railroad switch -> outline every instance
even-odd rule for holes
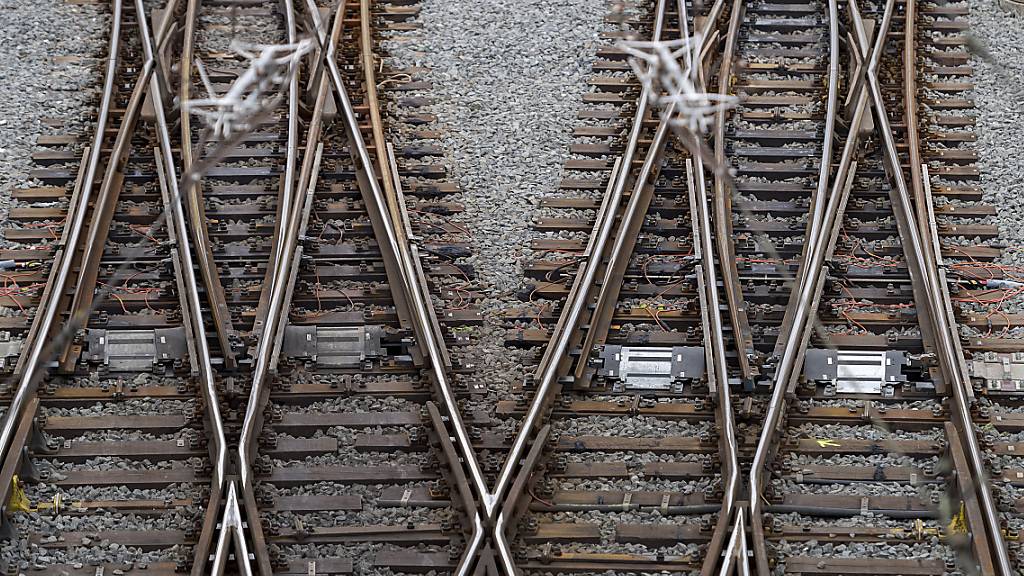
[[[385,352],[383,342],[384,328],[380,326],[348,327],[295,326],[286,326],[282,353],[287,357],[312,361],[319,367],[347,368],[358,367],[369,361],[383,357]]]
[[[187,355],[187,341],[184,327],[165,329],[119,330],[90,329],[86,331],[86,349],[81,355],[86,362],[102,364],[109,372],[121,372],[157,371],[160,367],[170,365],[184,360]]]
[[[845,393],[891,395],[893,386],[907,381],[907,377],[903,372],[903,368],[911,363],[903,351],[868,351],[852,350],[808,349],[804,360],[804,376],[809,380],[827,384],[833,393]]]
[[[598,367],[597,375],[612,383],[614,392],[622,392],[628,390],[669,390],[681,393],[684,383],[697,381],[704,377],[705,369],[705,353],[703,347],[651,347],[606,345],[600,349],[596,363]]]

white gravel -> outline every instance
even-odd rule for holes
[[[29,171],[34,168],[30,155],[37,149],[36,140],[39,135],[75,132],[91,133],[97,96],[95,89],[104,71],[109,25],[108,9],[100,5],[76,5],[58,0],[27,2],[16,0],[0,0],[0,66],[0,83],[5,87],[0,92],[0,227],[5,225],[12,190],[29,185]],[[55,128],[42,123],[45,118],[62,118],[65,122],[65,128]],[[66,55],[80,58],[70,62],[61,61]]]
[[[395,67],[424,66],[431,68],[426,77],[434,85],[426,94],[434,102],[429,111],[437,115],[451,176],[462,192],[452,199],[465,205],[465,211],[454,219],[470,232],[471,256],[460,261],[474,265],[487,299],[481,303],[486,322],[468,334],[475,345],[458,351],[462,362],[479,370],[475,381],[486,383],[491,392],[490,401],[508,398],[508,387],[522,380],[525,365],[533,364],[525,350],[506,350],[500,309],[512,300],[522,281],[522,266],[529,256],[530,223],[537,211],[536,199],[556,191],[582,99],[608,8],[607,0],[496,0],[484,3],[459,1],[425,0],[420,3],[422,30],[386,45]]]
[[[979,57],[973,59],[975,88],[974,93],[978,116],[977,126],[979,161],[986,201],[997,208],[997,222],[1000,232],[1001,240],[1011,247],[1004,255],[1005,260],[1019,265],[1024,263],[1024,233],[1019,220],[1024,211],[1024,189],[1021,184],[1021,159],[1024,155],[1024,18],[1014,16],[1002,10],[991,0],[970,0],[970,19],[974,38],[988,50],[991,60]]]
[[[485,3],[426,0],[421,4],[423,29],[417,36],[419,42],[403,48],[424,52],[422,61],[431,68],[433,110],[446,128],[445,144],[452,169],[463,191],[461,200],[467,204],[463,219],[472,226],[476,266],[483,280],[492,286],[495,295],[509,292],[520,283],[522,259],[528,254],[528,224],[540,196],[551,193],[557,185],[595,50],[607,6],[606,0],[529,0],[515,2],[500,0]],[[392,53],[402,58],[404,49]]]

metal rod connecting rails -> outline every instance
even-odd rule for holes
[[[926,247],[907,186],[889,121],[877,72],[878,63],[876,59],[867,68],[868,85],[874,106],[876,119],[885,147],[885,161],[896,188],[889,191],[913,283],[921,286],[926,295],[925,305],[932,327],[940,369],[952,392],[953,412],[958,430],[966,449],[971,478],[981,504],[987,538],[997,564],[996,569],[999,576],[1011,576],[1013,570],[1001,529],[998,510],[992,495],[980,446],[973,427],[970,408],[971,383],[962,370],[954,338],[958,338],[958,333],[945,312],[946,304],[943,299],[937,267],[928,265],[930,259],[925,255]],[[856,0],[849,0],[851,13],[860,14]],[[863,38],[864,29],[858,17],[855,33]],[[895,0],[889,0],[887,8],[888,13]]]

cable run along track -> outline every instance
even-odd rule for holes
[[[469,230],[444,219],[459,208],[430,139],[438,136],[420,98],[388,95],[427,88],[413,71],[383,65],[378,33],[414,27],[415,4],[172,1],[139,19],[142,3],[111,3],[113,27],[95,135],[41,138],[39,186],[20,191],[6,238],[24,246],[6,252],[17,267],[6,276],[4,417],[2,475],[5,539],[14,545],[10,568],[57,574],[338,574],[382,572],[769,574],[1016,574],[1022,527],[1018,354],[1002,304],[1019,289],[1020,271],[993,263],[1000,251],[975,179],[965,9],[961,4],[855,0],[650,2],[615,11],[610,39],[704,37],[698,88],[738,98],[737,109],[719,114],[702,150],[685,146],[638,84],[621,49],[601,49],[559,193],[543,200],[522,302],[509,309],[509,345],[535,348],[534,376],[491,413],[459,411],[467,369],[451,359],[447,346],[466,343],[452,328],[477,322],[472,269],[459,262]],[[280,44],[315,35],[318,46],[280,93],[280,103],[241,138],[214,138],[179,105],[206,95],[197,60],[216,91],[224,93],[247,65],[227,49],[231,40]],[[426,143],[402,148],[388,139],[398,130]]]

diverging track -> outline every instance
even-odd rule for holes
[[[736,110],[721,113],[703,148],[673,142],[661,149],[664,111],[646,111],[646,96],[625,71],[625,53],[610,48],[595,66],[594,87],[560,193],[542,203],[553,210],[537,221],[535,248],[547,253],[528,267],[528,303],[515,312],[509,345],[546,345],[534,380],[522,388],[527,401],[509,402],[498,411],[523,416],[535,441],[523,467],[512,529],[519,568],[525,572],[668,571],[684,573],[1014,574],[1017,561],[1007,547],[1006,514],[1015,514],[1000,481],[990,488],[992,452],[986,452],[980,428],[992,418],[979,394],[1006,388],[989,370],[1015,345],[999,337],[962,342],[957,323],[987,327],[1019,285],[997,273],[979,282],[977,271],[999,253],[974,181],[963,13],[956,4],[801,2],[723,2],[698,6],[658,2],[651,17],[634,21],[643,38],[680,38],[679,13],[696,13],[706,42],[696,83],[707,91],[739,97]]]
[[[388,140],[383,105],[402,92],[428,89],[419,70],[392,70],[378,51],[379,36],[414,29],[415,4],[214,3],[173,1],[158,10],[116,3],[110,63],[95,139],[77,168],[74,153],[57,150],[37,155],[41,164],[66,163],[74,169],[41,168],[36,175],[51,187],[25,190],[24,202],[52,202],[58,209],[27,206],[19,218],[31,223],[11,239],[50,249],[14,251],[16,289],[5,303],[25,312],[11,315],[10,378],[4,436],[5,536],[12,546],[3,558],[12,570],[34,566],[49,573],[220,574],[344,574],[371,570],[452,569],[469,562],[468,543],[483,535],[474,494],[465,480],[468,440],[450,380],[449,329],[475,318],[463,301],[472,291],[472,269],[432,255],[459,254],[458,228],[445,226],[443,216],[460,208],[443,197],[454,191],[430,141],[438,135],[419,95],[399,102],[389,120],[418,145],[399,146]],[[188,103],[232,91],[250,64],[233,51],[312,38],[315,48],[275,90],[271,105],[234,130],[212,130],[192,115]],[[458,303],[438,322],[431,297]],[[43,144],[77,149],[75,134]]]

